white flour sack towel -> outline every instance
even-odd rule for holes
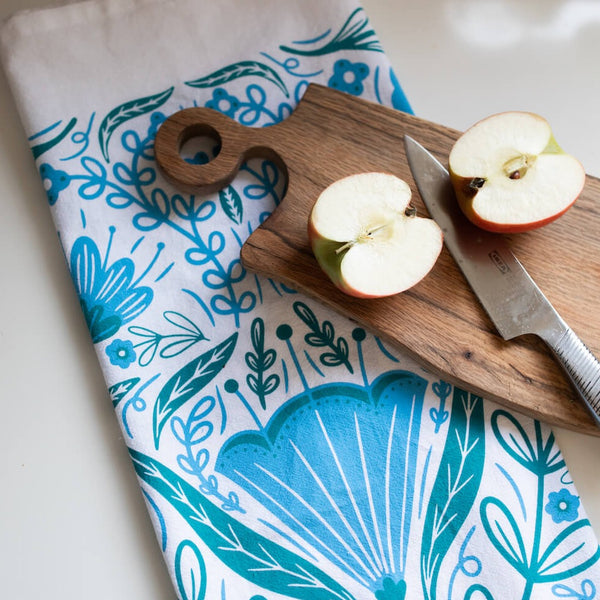
[[[244,239],[274,210],[284,193],[285,179],[271,161],[256,157],[244,164],[231,184],[208,196],[190,195],[167,182],[155,165],[154,138],[163,120],[183,107],[211,107],[250,127],[269,126],[290,116],[309,84],[314,82],[404,111],[411,109],[363,9],[353,0],[294,2],[290,0],[93,0],[13,15],[2,29],[2,58],[50,207],[72,278],[141,489],[178,597],[184,600],[359,600],[450,599],[454,600],[599,598],[600,550],[551,429],[444,381],[365,329],[278,281],[245,270],[239,259]],[[188,162],[208,163],[220,149],[210,144],[191,149]]]

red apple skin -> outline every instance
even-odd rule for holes
[[[532,222],[524,223],[499,223],[486,220],[480,217],[473,208],[473,201],[477,192],[473,193],[469,188],[470,178],[465,178],[451,173],[450,176],[458,203],[462,211],[469,220],[475,225],[481,229],[495,233],[512,234],[522,233],[543,227],[554,221],[564,214],[572,207],[583,188],[583,186],[575,196],[572,202],[563,210],[544,219]]]

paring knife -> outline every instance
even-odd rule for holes
[[[564,369],[576,390],[600,427],[600,363],[585,345],[559,315],[508,247],[501,235],[487,232],[475,226],[462,214],[455,197],[448,171],[431,153],[409,136],[405,136],[406,154],[411,171],[423,201],[431,216],[443,230],[445,244],[500,334],[506,340],[525,334],[536,334],[549,346],[558,362]]]

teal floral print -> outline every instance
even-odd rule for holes
[[[192,81],[187,81],[186,85],[197,88],[209,88],[222,85],[241,78],[256,77],[269,81],[274,84],[288,97],[289,93],[280,75],[271,67],[259,61],[241,61],[226,66],[208,75]],[[215,93],[212,98],[215,99]]]
[[[548,597],[596,598],[600,553],[575,492],[564,481],[565,465],[550,433],[538,423],[495,409],[483,399],[429,373],[370,333],[280,282],[246,271],[239,253],[248,236],[277,208],[289,182],[271,159],[253,158],[242,165],[237,178],[213,194],[199,196],[175,188],[163,178],[154,158],[154,139],[165,118],[183,108],[203,105],[251,127],[267,127],[290,116],[312,82],[403,110],[411,109],[362,8],[353,8],[306,39],[257,40],[255,51],[145,92],[81,116],[56,120],[30,138],[53,213],[69,216],[59,234],[91,338],[103,360],[111,401],[118,416],[179,597],[183,600],[289,598],[303,600],[461,600]],[[197,141],[181,151],[185,161],[201,166],[219,156],[219,141]]]
[[[131,341],[118,339],[114,339],[105,351],[111,363],[112,364],[125,370],[137,358]]]
[[[235,96],[231,95],[223,88],[214,88],[212,99],[206,102],[205,106],[218,111],[232,118],[234,117],[241,105],[240,101]]]
[[[279,47],[287,53],[307,56],[319,56],[331,54],[345,50],[360,50],[374,52],[383,52],[381,45],[373,29],[369,28],[369,22],[362,8],[356,8],[350,15],[336,34],[331,36],[332,30],[330,29],[323,34],[312,40],[304,40],[293,45],[284,45]],[[309,48],[313,45],[317,47]]]
[[[555,492],[548,493],[548,501],[545,507],[545,511],[552,516],[553,521],[556,523],[575,521],[578,517],[578,512],[580,501],[578,497],[572,494],[565,488]]]
[[[328,83],[329,86],[335,89],[355,95],[359,96],[363,93],[364,87],[363,82],[369,74],[369,68],[367,64],[363,63],[353,63],[345,59],[337,61],[334,66],[334,72]]]
[[[122,124],[135,118],[152,112],[165,103],[171,95],[173,91],[172,87],[160,93],[126,102],[116,107],[105,116],[99,128],[98,135],[98,140],[103,156],[107,163],[110,161],[108,148],[110,140],[113,134]]]
[[[49,163],[44,163],[39,167],[39,172],[47,194],[48,201],[51,206],[57,202],[60,192],[67,188],[70,182],[70,176],[64,171],[55,169]]]

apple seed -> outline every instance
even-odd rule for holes
[[[511,179],[516,180],[524,177],[528,169],[532,166],[536,159],[536,156],[532,155],[526,155],[522,154],[505,162],[503,166],[503,169],[506,175]]]
[[[470,181],[469,186],[470,189],[475,191],[481,188],[482,188],[486,181],[486,179],[484,178],[479,177],[475,177]]]

